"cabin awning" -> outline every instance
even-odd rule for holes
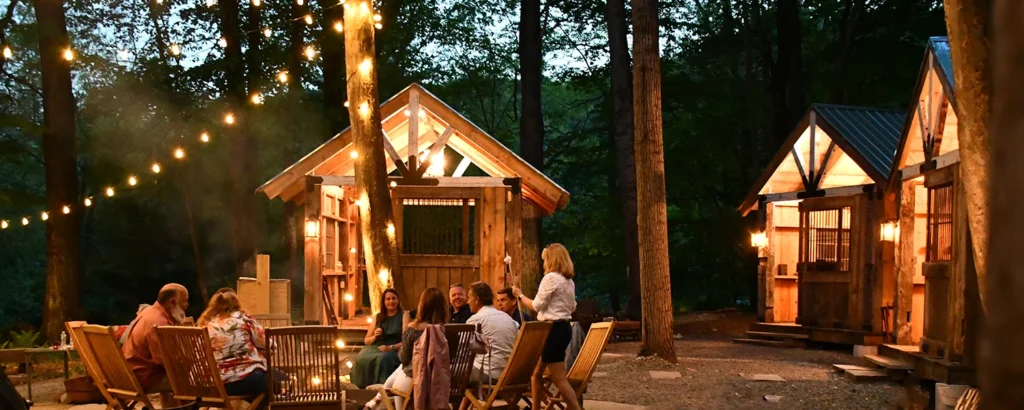
[[[499,178],[520,178],[524,199],[548,215],[565,207],[569,199],[568,192],[491,136],[422,87],[414,83],[381,104],[382,128],[387,139],[400,157],[407,158],[409,152],[418,153],[429,149],[435,141],[443,140],[445,148],[453,150],[489,176]],[[305,177],[329,175],[344,176],[354,175],[353,160],[350,155],[353,149],[350,129],[345,129],[265,183],[255,191],[265,193],[269,199],[279,198],[286,202],[300,199],[305,189]],[[417,147],[410,151],[408,146],[411,139],[409,135],[411,129],[418,129]],[[417,104],[422,115],[417,118],[409,118],[410,104]],[[397,166],[392,159],[388,161],[388,172],[393,171]]]
[[[861,186],[867,184],[885,184],[889,176],[904,120],[904,114],[898,111],[883,109],[825,104],[813,104],[788,137],[782,147],[748,193],[738,210],[744,215],[756,208],[759,196],[765,194],[815,191],[832,188]]]

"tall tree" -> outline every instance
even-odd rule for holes
[[[544,151],[544,125],[541,101],[542,71],[542,52],[541,7],[540,0],[521,0],[519,34],[519,52],[521,85],[520,156],[539,171],[543,171]],[[543,269],[541,263],[542,223],[542,214],[536,207],[529,205],[523,207],[522,241],[523,247],[523,258],[521,279],[523,288],[533,292],[539,285]]]
[[[843,13],[841,21],[843,25],[842,40],[839,49],[839,55],[836,61],[836,80],[833,85],[830,98],[830,102],[838,104],[842,104],[845,99],[846,83],[846,73],[852,56],[859,20],[864,11],[866,0],[843,0]]]
[[[642,311],[641,303],[640,264],[637,225],[636,165],[634,159],[634,129],[632,71],[627,39],[627,20],[624,0],[607,0],[606,12],[610,58],[612,102],[614,114],[613,120],[616,148],[619,185],[624,221],[624,242],[628,273],[629,295],[627,314],[631,320],[640,320]]]
[[[360,227],[370,295],[380,295],[392,282],[392,276],[398,265],[398,252],[394,226],[394,216],[388,182],[382,130],[374,35],[373,10],[369,3],[360,3],[358,7],[351,7],[344,13],[345,59],[348,99],[350,103],[348,110],[354,147],[358,157],[355,162],[356,194],[360,204]],[[379,297],[370,297],[373,312],[382,310]]]
[[[974,259],[979,283],[985,283],[989,225],[989,201],[987,188],[990,180],[989,171],[991,152],[988,130],[989,118],[989,101],[992,90],[991,49],[990,28],[991,0],[945,0],[946,24],[949,37],[956,94],[957,131],[961,161],[960,172],[964,182],[968,222],[972,238]],[[987,306],[984,287],[978,287],[983,308]]]
[[[631,0],[632,9],[634,58],[633,95],[635,130],[635,151],[637,178],[638,224],[643,314],[641,356],[655,355],[674,363],[676,359],[673,338],[673,318],[669,262],[664,156],[664,145],[662,133],[661,73],[657,0]]]
[[[323,13],[320,35],[320,43],[322,47],[323,95],[324,110],[332,127],[332,134],[342,131],[344,110],[342,109],[346,96],[344,69],[345,58],[342,34],[336,31],[335,23],[341,24],[343,20],[342,7],[337,7],[339,1],[333,0],[319,0]]]
[[[246,76],[241,44],[242,39],[238,0],[220,0],[218,4],[221,16],[220,24],[222,39],[226,42],[225,53],[225,66],[226,88],[224,97],[227,107],[226,115],[234,115],[234,125],[229,125],[225,132],[229,141],[229,172],[232,183],[230,206],[231,212],[231,235],[233,248],[236,276],[255,276],[255,260],[256,238],[255,231],[256,215],[255,197],[252,193],[255,188],[252,182],[255,172],[255,137],[244,131],[245,127]]]
[[[772,91],[775,112],[774,119],[774,137],[781,142],[806,110],[806,99],[803,75],[803,40],[801,31],[800,4],[798,0],[777,0],[776,5],[777,59],[771,66],[770,86]]]
[[[986,409],[999,410],[1019,409],[1024,400],[1024,390],[1019,388],[1019,376],[1024,373],[1024,360],[1019,347],[1024,344],[1024,329],[1020,325],[1020,318],[1024,316],[1024,267],[1020,263],[1020,244],[1024,239],[1024,213],[1019,212],[1020,199],[1024,193],[1024,167],[1020,166],[1020,153],[1024,151],[1024,82],[1020,82],[1020,73],[1024,72],[1024,25],[1020,24],[1024,12],[1024,3],[1017,0],[996,0],[993,5],[992,40],[992,78],[991,121],[988,135],[992,136],[992,183],[987,188],[991,197],[991,221],[999,221],[991,226],[989,261],[990,274],[986,283],[979,278],[979,286],[988,288],[990,308],[987,313],[987,329],[982,334],[983,340],[980,381]]]
[[[50,340],[57,340],[71,314],[79,310],[79,239],[80,215],[83,208],[79,207],[76,141],[76,106],[72,89],[71,68],[72,60],[65,58],[65,53],[72,53],[67,28],[63,1],[35,0],[34,4],[37,23],[41,72],[44,119],[43,146],[46,186],[46,210],[51,216],[45,227],[46,245],[46,290],[43,311],[43,333]],[[70,207],[73,212],[66,214],[62,212],[65,206]]]
[[[290,11],[291,19],[288,23],[287,31],[288,35],[286,66],[284,81],[288,88],[286,97],[293,106],[301,103],[305,96],[302,80],[303,76],[302,55],[304,32],[302,19],[304,6],[293,0],[290,4]],[[292,280],[292,283],[299,283],[304,276],[300,274],[299,257],[299,251],[302,247],[303,238],[300,233],[302,228],[302,214],[298,212],[297,204],[293,201],[289,201],[284,204],[283,212],[286,226],[285,238],[286,242],[286,277]],[[283,146],[281,161],[284,170],[296,161],[296,145],[291,141],[286,141]],[[293,298],[296,302],[300,298]]]

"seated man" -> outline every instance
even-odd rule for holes
[[[515,343],[520,325],[507,314],[493,307],[494,294],[490,286],[483,282],[476,282],[470,285],[468,301],[469,308],[474,314],[467,320],[466,324],[479,324],[483,340],[487,347],[488,354],[478,355],[475,360],[473,372],[469,384],[474,385],[481,381],[488,384],[496,382],[505,367]]]
[[[511,287],[507,287],[497,291],[497,295],[495,301],[495,307],[509,315],[520,325],[524,322],[532,321],[533,320],[527,313],[520,311],[517,299],[513,295]]]
[[[473,314],[466,303],[466,292],[461,283],[457,283],[450,286],[449,292],[450,312],[450,323],[457,324],[462,324],[467,323],[467,319]]]
[[[129,326],[124,337],[122,351],[131,369],[147,393],[171,392],[171,387],[167,378],[155,328],[157,326],[168,326],[181,324],[185,318],[185,311],[188,306],[188,290],[180,284],[166,284],[160,291],[156,303],[142,310]]]

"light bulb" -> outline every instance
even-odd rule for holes
[[[371,59],[367,58],[359,65],[359,69],[364,75],[368,73],[371,69],[372,68],[372,64]]]
[[[322,382],[321,378],[317,376],[314,376],[311,380],[312,385],[317,386],[321,384]]]
[[[350,157],[353,159],[358,159],[359,155],[358,151],[353,150],[350,154]]]
[[[405,109],[407,110],[404,110],[404,115],[407,117],[411,116],[411,111],[409,109]]]
[[[44,222],[45,221],[49,219],[49,216],[47,212],[42,212],[41,214],[41,218]]]
[[[115,192],[114,188],[112,187],[107,187],[105,191],[106,195],[106,196],[110,197],[114,196]]]
[[[8,46],[4,45],[2,52],[4,59],[10,59],[13,55],[12,49]]]
[[[349,293],[345,293],[344,296],[344,300],[348,302],[350,302],[354,300],[354,299],[353,295]]]
[[[86,207],[90,207],[92,205],[92,201],[91,198],[85,198],[84,200],[84,204]]]
[[[304,0],[297,0],[297,4],[300,6],[304,5]]]
[[[268,38],[272,36],[272,30],[268,27],[266,27],[263,31],[264,36]]]
[[[27,217],[23,217],[21,221],[23,226],[27,226],[29,223],[29,221]]]
[[[163,4],[163,0],[156,0],[156,3],[159,4]]]
[[[175,149],[174,153],[174,157],[179,160],[184,158],[185,157],[185,153],[184,149],[179,147]]]
[[[341,339],[337,339],[335,343],[336,347],[340,349],[345,347],[345,343]]]
[[[260,93],[254,93],[250,98],[251,102],[255,105],[259,105],[263,104],[263,98]]]
[[[281,83],[287,83],[288,81],[288,75],[287,71],[280,71],[277,76],[277,80]]]
[[[0,222],[0,229],[6,229],[9,227],[9,223],[7,220],[3,220],[1,221]]]
[[[367,317],[366,321],[368,322],[366,323],[371,323],[372,325],[373,321],[373,318],[371,317]],[[350,365],[349,367],[351,367]],[[26,223],[27,225],[27,222]],[[348,363],[347,364],[348,366]]]
[[[421,109],[418,113],[418,117],[422,120],[426,120],[427,116],[426,112],[422,110]]]
[[[353,362],[349,361],[346,361],[346,367],[351,368],[353,367]],[[371,321],[372,323],[372,320]]]
[[[357,251],[358,250],[354,247],[353,247],[351,248],[350,249],[350,253],[355,254]]]
[[[382,16],[378,13],[375,13],[373,17],[373,19],[375,22],[379,22],[382,20]]]
[[[343,31],[343,26],[342,22],[338,21],[336,21],[333,25],[334,30],[339,33]]]
[[[348,101],[346,100],[343,105],[344,105],[344,107],[348,108],[350,106]]]
[[[316,57],[316,50],[311,46],[306,46],[304,52],[304,53],[307,58],[307,59],[312,60]]]
[[[225,37],[221,37],[218,41],[218,45],[223,48],[226,48],[228,44],[227,45],[227,40]]]
[[[224,122],[229,125],[231,125],[235,123],[235,118],[233,114],[234,113],[229,113],[224,116]]]
[[[386,228],[388,235],[392,235],[392,237],[395,233],[395,227],[393,223],[389,223]]]
[[[158,174],[161,172],[161,167],[159,163],[154,163],[151,168],[152,172]]]
[[[137,185],[137,178],[134,176],[130,176],[128,179],[128,183],[130,186],[134,186]]]
[[[389,277],[389,273],[387,269],[381,269],[378,275],[381,282],[387,282]]]
[[[63,58],[68,61],[72,61],[74,58],[74,54],[71,48],[69,47],[64,50],[63,54]]]
[[[369,8],[367,3],[364,1],[365,2],[360,2],[360,10],[364,13],[365,13],[369,12]]]
[[[382,23],[378,23],[380,22],[374,24],[374,27],[379,30],[382,29]]]
[[[256,7],[257,7],[261,6],[262,2],[261,0],[252,0],[252,5]]]
[[[204,132],[203,132],[200,137],[200,141],[204,143],[206,143],[210,141],[210,137],[208,133]]]
[[[169,48],[172,55],[177,56],[181,54],[181,49],[179,45],[177,44],[171,44]]]
[[[393,187],[391,188],[397,187],[397,182],[393,181],[390,182],[390,187]]]
[[[307,14],[304,16],[304,20],[307,25],[311,25],[313,23],[313,19],[311,14]]]
[[[208,7],[212,7],[217,4],[217,0],[206,0],[206,6]]]
[[[364,102],[365,103],[361,103],[359,107],[359,111],[361,115],[366,116],[369,112],[368,104]]]
[[[71,209],[69,206],[65,205],[62,209],[63,214],[70,214],[71,210]]]

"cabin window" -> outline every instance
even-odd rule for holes
[[[840,208],[805,212],[805,218],[806,237],[805,260],[809,270],[818,271],[834,271],[845,272],[849,271],[850,263],[851,234],[850,225],[850,206]]]
[[[953,194],[952,183],[928,189],[927,239],[927,261],[950,261],[952,256],[953,216]]]
[[[324,218],[324,266],[331,270],[335,269],[337,244],[337,223],[335,220],[328,218]]]
[[[403,201],[402,216],[402,254],[466,255],[476,254],[476,239],[475,230],[476,222],[475,199],[434,199],[406,198]]]

